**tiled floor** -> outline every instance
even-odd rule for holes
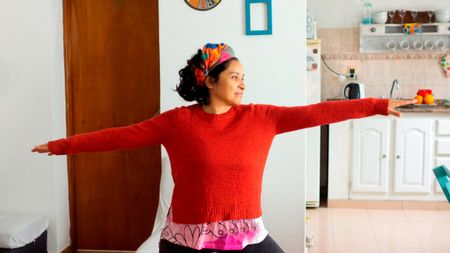
[[[450,253],[450,211],[446,210],[439,211],[425,210],[350,209],[338,208],[316,208],[306,210],[309,221],[307,225],[307,233],[313,232],[314,236],[314,246],[308,249],[307,253],[413,253]]]

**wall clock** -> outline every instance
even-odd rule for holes
[[[218,5],[221,1],[222,0],[185,0],[186,3],[191,7],[197,10],[206,11],[204,10],[209,10],[213,8]]]

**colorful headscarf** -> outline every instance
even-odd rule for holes
[[[223,43],[217,44],[211,43],[207,43],[202,50],[202,56],[204,64],[204,69],[197,68],[194,70],[197,81],[198,84],[203,85],[205,81],[206,77],[215,67],[228,60],[235,57],[233,49],[229,46]]]

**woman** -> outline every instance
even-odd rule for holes
[[[266,105],[242,105],[241,101],[245,88],[243,67],[230,47],[223,44],[207,44],[187,61],[187,66],[179,71],[180,82],[176,90],[186,101],[196,101],[196,104],[173,109],[145,121],[125,127],[111,128],[89,133],[76,135],[37,146],[31,151],[56,155],[115,150],[161,144],[166,148],[170,158],[175,187],[173,192],[172,203],[160,241],[160,253],[173,252],[245,252],[260,253],[264,252],[277,253],[283,251],[269,235],[262,222],[260,197],[263,172],[266,160],[273,138],[278,134],[305,128],[356,118],[360,118],[380,114],[401,115],[393,108],[411,103],[415,101],[392,101],[385,99],[363,99],[347,101],[326,102],[307,106],[285,107]]]

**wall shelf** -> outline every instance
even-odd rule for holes
[[[426,59],[433,60],[440,60],[444,54],[448,53],[448,51],[427,51],[423,50],[419,52],[414,52],[416,51],[412,50],[408,52],[393,52],[389,51],[366,53],[349,53],[327,54],[322,54],[325,60],[428,60]]]
[[[420,31],[413,34],[406,34],[404,31],[404,25],[396,24],[380,24],[360,25],[360,41],[359,52],[364,53],[389,52],[393,53],[428,52],[445,52],[449,50],[450,46],[450,23],[429,23],[420,25]]]

